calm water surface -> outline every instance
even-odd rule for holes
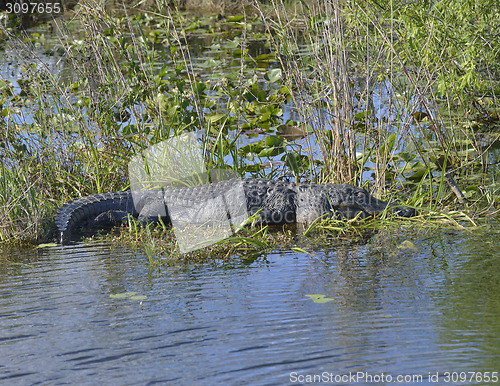
[[[452,231],[415,236],[396,234],[388,241],[380,233],[363,246],[343,246],[308,254],[274,253],[246,265],[236,257],[231,264],[190,266],[186,268],[150,268],[144,255],[115,245],[98,243],[40,249],[36,251],[4,251],[0,266],[0,382],[7,384],[207,384],[306,384],[314,376],[327,375],[332,384],[349,384],[337,376],[362,372],[369,376],[422,376],[422,384],[431,384],[429,374],[441,373],[440,384],[488,384],[484,381],[444,382],[444,372],[500,371],[500,248],[498,227],[487,230],[472,233]],[[110,295],[132,291],[147,298],[140,300],[111,298]],[[332,300],[325,303],[315,303],[307,295],[321,294]],[[396,247],[410,238],[417,250]],[[367,380],[359,379],[357,384],[368,384]],[[407,379],[401,384],[418,384]]]

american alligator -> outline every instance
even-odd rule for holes
[[[373,216],[382,212],[388,207],[395,214],[402,217],[411,217],[416,213],[412,208],[399,207],[377,199],[372,196],[364,189],[350,185],[297,183],[260,179],[237,178],[212,184],[183,188],[174,188],[146,191],[135,197],[131,191],[113,192],[90,195],[68,203],[61,207],[55,218],[55,222],[58,230],[58,242],[63,243],[72,239],[79,234],[81,228],[97,229],[120,223],[130,215],[143,224],[158,220],[159,214],[165,223],[169,223],[177,208],[191,208],[205,206],[208,213],[222,206],[220,201],[215,198],[222,197],[226,206],[239,202],[231,192],[240,186],[242,201],[249,216],[258,212],[261,224],[276,225],[291,223],[310,223],[321,216],[339,216],[348,218]]]

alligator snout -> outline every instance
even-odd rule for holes
[[[415,209],[407,207],[395,207],[392,211],[393,214],[400,217],[404,217],[407,218],[412,217],[416,215],[416,213]]]

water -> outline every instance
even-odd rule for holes
[[[0,382],[7,384],[227,384],[303,384],[315,374],[334,384],[350,384],[337,377],[359,372],[372,377],[422,376],[422,384],[430,384],[429,375],[440,371],[440,384],[444,384],[444,373],[500,371],[500,254],[497,228],[473,232],[435,232],[416,236],[402,233],[387,237],[379,233],[365,245],[349,245],[320,250],[307,255],[278,251],[248,265],[236,258],[229,264],[192,265],[182,268],[151,268],[141,253],[109,244],[97,243],[4,253],[0,270]],[[143,301],[109,296],[128,291],[147,297]],[[321,294],[333,300],[321,304],[313,302],[307,295]],[[417,250],[398,248],[404,240],[411,239]],[[445,384],[488,384],[483,381],[453,382]],[[403,384],[418,384],[407,377]],[[367,384],[366,379],[358,379],[358,384]]]

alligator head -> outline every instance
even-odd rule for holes
[[[365,189],[349,185],[341,185],[344,194],[339,203],[334,206],[334,210],[346,218],[353,218],[357,216],[364,218],[374,216],[381,213],[388,208],[389,208],[392,214],[402,217],[411,217],[415,215],[415,210],[411,208],[399,206],[396,204],[386,202],[378,199],[369,194]]]

